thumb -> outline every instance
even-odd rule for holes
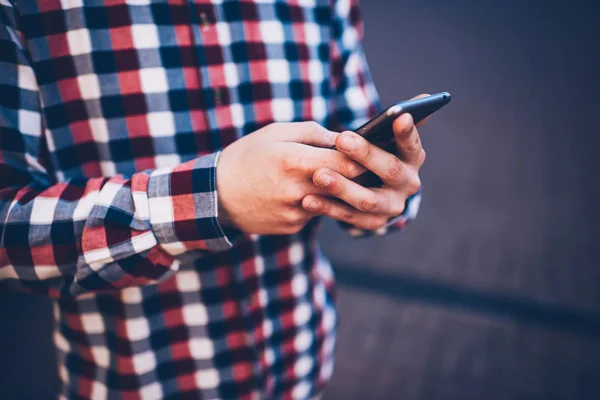
[[[429,115],[414,125],[418,127],[419,127],[426,123],[429,119],[432,116],[430,115]],[[430,94],[421,94],[412,98],[411,100],[414,100],[430,96]]]
[[[332,148],[335,144],[336,139],[339,133],[331,131],[313,121],[308,122],[290,123],[290,128],[280,140],[288,142],[294,142],[324,148]]]

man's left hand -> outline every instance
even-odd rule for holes
[[[421,185],[418,173],[425,160],[425,155],[417,129],[410,114],[403,114],[392,123],[397,149],[396,156],[370,143],[358,134],[348,131],[341,133],[336,140],[336,148],[374,173],[384,182],[381,188],[366,188],[328,168],[319,168],[313,175],[313,182],[334,198],[314,194],[308,195],[302,200],[302,206],[309,212],[328,216],[334,219],[348,223],[362,229],[375,230],[384,226],[389,219],[403,213],[407,198],[417,193]]]

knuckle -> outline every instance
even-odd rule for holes
[[[391,210],[393,215],[395,216],[399,215],[403,213],[405,209],[405,203],[404,201],[402,202],[399,201],[393,206]]]
[[[294,225],[296,225],[302,222],[304,217],[304,213],[299,210],[295,208],[290,208],[285,214],[285,219],[287,223]]]
[[[404,147],[406,151],[410,153],[414,153],[418,152],[421,147],[421,143],[418,135],[415,135],[415,137],[408,140]]]
[[[379,224],[379,219],[375,218],[371,218],[368,220],[364,221],[360,224],[360,228],[367,230],[376,230],[380,227]]]
[[[331,190],[331,194],[337,197],[343,197],[346,193],[346,188],[342,185],[334,185]]]
[[[357,145],[358,149],[357,151],[359,160],[364,162],[368,160],[371,156],[372,146],[371,144],[365,141],[357,140],[358,144]]]
[[[296,165],[295,161],[290,157],[286,157],[282,155],[280,158],[279,162],[282,170],[286,175],[295,171],[297,166]]]
[[[304,123],[306,129],[313,132],[317,132],[321,130],[322,128],[322,126],[316,122],[314,121],[307,121]]]
[[[343,182],[334,179],[330,184],[329,189],[330,187],[329,192],[333,195],[337,197],[340,197],[345,195],[347,191],[347,189]]]
[[[418,162],[419,162],[419,165],[423,165],[425,163],[426,159],[426,153],[424,149],[421,149],[421,150]]]
[[[374,221],[374,226],[375,224],[374,230],[380,229],[386,225],[388,218],[384,216],[383,216],[376,218]]]
[[[376,230],[382,227],[385,224],[380,220],[382,219],[375,219],[366,224],[368,225],[367,228],[369,230]]]
[[[402,162],[397,158],[393,157],[387,166],[386,177],[389,180],[397,180],[401,178],[404,172],[404,166]]]
[[[358,169],[355,163],[349,159],[345,159],[340,162],[339,167],[340,169],[340,173],[344,176],[348,178],[354,177],[356,174]]]
[[[354,213],[348,211],[344,211],[340,216],[340,219],[345,222],[349,223],[353,223],[356,219],[356,217]]]
[[[397,132],[395,132],[395,137],[398,142],[398,140],[404,142],[409,139],[412,134],[413,131],[411,129],[407,129],[405,128],[404,130]]]
[[[377,199],[373,197],[362,198],[358,203],[358,208],[360,211],[367,212],[372,212],[377,211],[380,205]]]
[[[257,130],[255,133],[266,134],[273,134],[271,133],[277,132],[281,130],[281,123],[279,122],[274,122],[272,123],[267,125]]]
[[[306,168],[304,167],[305,161],[300,154],[293,155],[287,155],[281,157],[281,162],[283,173],[291,175],[296,174],[303,171]]]
[[[411,194],[415,194],[416,193],[420,190],[421,186],[421,181],[418,175],[416,175],[410,179],[409,182],[409,190]]]
[[[294,223],[294,216],[292,211],[291,210],[287,210],[283,213],[282,218],[283,222],[287,224],[288,225],[290,225]]]
[[[378,228],[384,227],[387,223],[388,222],[388,218],[384,216],[380,218],[379,219],[378,224]]]

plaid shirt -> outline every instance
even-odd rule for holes
[[[360,44],[362,29],[357,0],[199,0],[193,1],[105,0],[0,0],[0,287],[46,294],[55,300],[55,334],[62,385],[60,396],[66,398],[280,398],[305,399],[319,394],[332,372],[336,320],[331,269],[315,241],[318,217],[297,235],[257,236],[223,228],[218,224],[215,167],[221,148],[271,122],[315,120],[333,130],[353,129],[378,112],[378,100]],[[400,228],[417,213],[418,195],[390,228]],[[355,236],[385,233],[351,230]]]

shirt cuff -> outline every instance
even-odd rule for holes
[[[159,243],[165,251],[173,255],[179,255],[190,250],[204,250],[214,252],[227,250],[232,247],[232,243],[218,223],[218,203],[216,183],[216,167],[220,151],[172,167],[155,170],[151,173],[148,184],[148,192],[150,223]]]

